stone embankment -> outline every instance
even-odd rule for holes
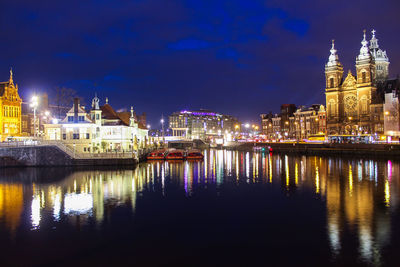
[[[31,146],[9,147],[0,147],[0,167],[29,166],[135,166],[138,161],[135,157],[131,156],[118,157],[118,154],[110,154],[110,156],[104,155],[97,157],[98,155],[89,156],[84,158],[76,157],[68,151],[65,151],[57,145],[41,145],[39,146]]]
[[[326,155],[349,156],[356,156],[361,157],[366,156],[370,156],[386,158],[400,159],[400,145],[396,144],[321,144],[299,143],[243,143],[235,146],[231,146],[230,149],[245,150],[251,150],[255,147],[271,147],[274,153],[289,153],[307,155]]]

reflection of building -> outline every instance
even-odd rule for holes
[[[23,208],[23,191],[22,184],[6,184],[0,183],[0,221],[5,223],[6,226],[10,232],[14,232],[19,225]]]
[[[13,74],[11,69],[9,81],[0,83],[0,105],[1,109],[0,116],[0,131],[1,141],[5,140],[7,136],[19,136],[21,133],[21,103],[22,101],[18,93],[18,85],[13,83]]]
[[[327,128],[328,134],[356,134],[361,133],[366,134],[383,133],[383,100],[378,91],[379,87],[379,82],[386,80],[388,76],[389,61],[385,51],[380,50],[374,31],[372,31],[372,38],[369,45],[364,31],[364,37],[361,43],[362,45],[360,52],[356,59],[356,76],[352,75],[351,70],[343,81],[343,67],[338,58],[337,52],[332,41],[331,55],[325,67],[326,83]]]
[[[131,112],[116,112],[108,103],[107,98],[105,105],[100,107],[99,100],[96,96],[92,103],[92,108],[89,115],[80,105],[78,98],[75,98],[73,107],[68,112],[65,117],[61,122],[52,124],[45,124],[45,139],[50,140],[57,140],[61,141],[72,148],[78,153],[85,152],[126,151],[131,151],[145,146],[148,140],[147,132],[147,128],[138,121],[134,113],[133,108],[131,108]]]
[[[185,110],[185,111],[176,112],[169,116],[169,127],[172,131],[172,136],[191,139],[205,139],[209,136],[214,136],[234,133],[240,125],[239,121],[234,117],[213,112],[208,110],[190,111]]]

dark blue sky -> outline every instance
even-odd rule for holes
[[[346,70],[354,70],[355,60],[361,46],[362,30],[376,28],[380,46],[387,51],[391,63],[390,68],[392,77],[400,72],[399,24],[400,1],[368,1],[364,0],[312,1],[290,0],[286,1],[192,0],[114,0],[110,1],[98,0],[87,1],[13,0],[0,3],[0,80],[7,80],[9,68],[13,67],[15,81],[19,84],[21,96],[28,98],[33,90],[52,92],[56,86],[65,86],[75,89],[89,104],[95,90],[103,102],[107,96],[111,105],[118,109],[133,105],[137,112],[147,112],[150,124],[157,125],[162,112],[166,115],[176,110],[206,108],[237,116],[244,121],[250,120],[257,121],[260,113],[271,111],[277,112],[281,103],[307,104],[324,103],[324,65],[328,58],[331,39],[335,39],[340,59]]]

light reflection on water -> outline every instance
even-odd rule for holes
[[[397,207],[399,198],[399,163],[390,161],[361,160],[281,155],[261,153],[215,150],[205,151],[205,161],[166,162],[158,161],[142,164],[134,170],[113,170],[69,171],[59,180],[41,181],[41,175],[28,169],[12,175],[6,170],[1,174],[0,185],[0,230],[8,232],[12,238],[21,226],[29,225],[30,231],[41,231],[44,220],[52,225],[78,220],[83,224],[93,221],[98,225],[104,223],[106,210],[116,207],[128,207],[134,215],[137,202],[144,191],[165,196],[168,192],[169,185],[173,184],[183,189],[186,198],[190,198],[200,189],[205,189],[209,185],[214,185],[218,188],[226,184],[233,184],[238,187],[243,184],[266,185],[280,191],[283,196],[290,197],[297,194],[305,194],[306,197],[319,199],[326,206],[326,214],[318,214],[314,216],[326,216],[325,236],[333,259],[340,256],[343,251],[345,235],[352,234],[358,237],[358,256],[361,260],[379,265],[382,260],[382,249],[391,242],[391,218]],[[300,207],[307,214],[306,207]],[[30,213],[28,217],[22,214]]]

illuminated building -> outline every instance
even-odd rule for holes
[[[325,121],[325,109],[323,105],[316,104],[309,107],[302,106],[297,109],[292,118],[291,121],[293,125],[294,132],[292,134],[296,140],[307,139],[310,135],[321,134],[325,134],[325,130],[326,126]]]
[[[79,105],[79,99],[75,98],[73,107],[67,113],[65,117],[62,121],[51,124],[45,124],[45,139],[61,141],[75,151],[79,153],[93,153],[117,151],[122,152],[136,150],[147,145],[148,139],[148,129],[138,121],[132,107],[130,112],[116,112],[108,103],[108,98],[103,106],[99,106],[99,100],[96,95],[92,102],[92,108],[89,114]]]
[[[273,133],[272,124],[272,119],[274,115],[272,112],[267,113],[269,114],[261,114],[260,116],[261,118],[262,134],[267,136],[268,139],[272,138],[270,137]]]
[[[22,101],[18,93],[18,85],[14,83],[12,70],[10,70],[10,76],[9,81],[0,83],[0,105],[1,109],[0,116],[0,131],[1,141],[3,141],[9,136],[19,136],[21,133],[21,103]]]
[[[380,84],[387,79],[389,70],[389,60],[385,52],[380,49],[375,35],[375,31],[372,31],[372,39],[368,42],[364,31],[361,49],[359,54],[356,59],[356,77],[349,71],[345,79],[343,81],[343,67],[339,60],[333,40],[328,62],[325,66],[326,85],[327,127],[327,134],[378,134],[383,133],[383,99],[380,92]]]
[[[387,80],[383,85],[384,90],[385,94],[384,113],[384,134],[387,136],[400,137],[400,118],[399,114],[400,110],[399,99],[400,85],[400,81],[398,78],[396,79]]]
[[[190,139],[206,139],[211,136],[215,136],[227,134],[227,133],[232,134],[236,131],[235,126],[240,124],[238,120],[234,117],[229,115],[225,115],[213,112],[208,110],[203,110],[193,111],[183,110],[185,111],[176,112],[169,116],[169,127],[172,131],[172,136],[181,138]]]

